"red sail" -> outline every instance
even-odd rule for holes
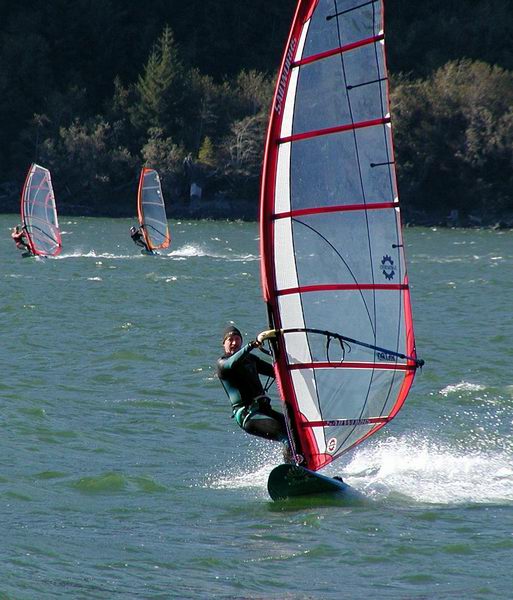
[[[282,330],[275,344],[277,378],[289,421],[291,438],[299,462],[316,471],[379,430],[396,415],[407,397],[417,365],[409,292],[402,238],[389,108],[389,99],[384,40],[383,2],[379,1],[345,0],[299,0],[277,81],[268,131],[262,177],[261,200],[261,273],[264,298],[268,306],[271,327]]]
[[[32,164],[28,172],[22,193],[21,202],[21,219],[28,238],[32,254],[44,256],[54,256],[59,254],[62,247],[61,236],[59,228],[54,194],[49,170],[36,164]]]

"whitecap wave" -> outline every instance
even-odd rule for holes
[[[249,439],[250,448],[246,452],[242,461],[238,452],[234,460],[233,466],[225,468],[226,470],[210,474],[206,479],[205,487],[217,489],[227,489],[258,488],[265,490],[267,485],[267,481],[269,474],[274,467],[282,461],[282,449],[281,444],[265,442],[255,439]]]
[[[95,258],[114,259],[118,259],[139,258],[143,256],[140,254],[130,255],[116,254],[105,252],[99,252],[92,250],[86,252],[79,250],[75,250],[77,251],[67,253],[63,253],[53,258],[58,259],[81,258]]]
[[[264,465],[256,470],[245,472],[228,472],[219,474],[214,477],[211,475],[208,487],[218,489],[237,489],[244,488],[265,487],[269,473],[276,464],[276,463],[269,465]]]
[[[236,254],[227,254],[214,251],[205,248],[198,244],[187,244],[167,254],[167,256],[176,259],[184,259],[196,257],[206,257],[220,259],[237,262],[246,261],[252,261],[259,260],[259,257],[251,254],[240,255]]]
[[[449,385],[439,391],[439,394],[446,397],[452,394],[465,392],[469,392],[482,391],[486,389],[486,386],[478,384],[462,381],[461,383]]]
[[[346,482],[365,494],[380,500],[392,494],[399,494],[415,501],[429,504],[496,503],[513,503],[513,485],[512,452],[507,450],[493,450],[488,452],[468,447],[445,445],[432,440],[420,439],[415,435],[400,439],[392,438],[357,450],[344,470],[343,477]]]

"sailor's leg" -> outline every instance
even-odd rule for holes
[[[273,410],[274,416],[258,412],[251,414],[243,421],[242,426],[245,431],[250,434],[267,439],[283,443],[283,458],[285,462],[292,462],[292,455],[286,430],[285,421],[283,415]]]
[[[278,438],[275,438],[279,441],[283,443],[283,456],[284,462],[289,463],[293,463],[293,455],[289,440],[285,416],[281,412],[275,411],[269,404],[260,411],[264,414],[274,419],[280,426],[280,433]]]
[[[277,420],[265,414],[259,412],[255,412],[245,418],[242,424],[243,429],[250,434],[276,441],[282,441],[283,433],[282,424]]]

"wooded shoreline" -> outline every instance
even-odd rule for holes
[[[51,170],[60,215],[125,216],[134,214],[136,179],[143,164],[156,169],[159,173],[169,211],[200,218],[255,218],[264,142],[275,79],[296,0],[284,0],[270,5],[262,0],[204,0],[177,7],[151,0],[140,6],[120,8],[116,0],[104,0],[100,3],[81,0],[56,9],[56,0],[32,4],[30,20],[26,18],[27,4],[5,3],[0,7],[0,63],[3,69],[0,84],[0,211],[17,211],[19,194],[30,162],[36,162]],[[511,226],[513,210],[513,54],[510,0],[498,0],[452,3],[434,0],[419,3],[385,0],[386,43],[390,78],[391,106],[399,195],[405,224],[461,224],[467,226]],[[191,202],[193,188],[199,190],[200,200]],[[98,27],[99,20],[110,28]]]

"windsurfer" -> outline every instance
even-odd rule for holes
[[[19,250],[26,251],[31,251],[30,247],[26,239],[26,234],[23,228],[18,225],[12,230],[11,236],[16,245]]]
[[[130,229],[130,233],[131,237],[135,244],[143,248],[150,253],[150,249],[149,249],[147,244],[146,244],[144,236],[141,230],[141,228],[137,228],[133,226]]]
[[[217,375],[232,404],[232,416],[243,430],[252,435],[275,441],[281,441],[284,445],[284,459],[290,461],[290,451],[284,415],[271,407],[271,401],[260,381],[259,374],[274,378],[274,369],[271,363],[265,361],[251,353],[253,349],[260,347],[265,340],[275,335],[274,331],[265,331],[259,334],[256,340],[251,341],[243,346],[242,334],[236,326],[230,325],[225,329],[222,342],[224,353],[217,361]]]

